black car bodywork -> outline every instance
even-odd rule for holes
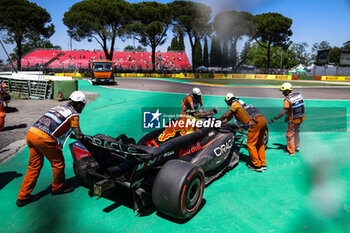
[[[159,136],[165,129],[158,129],[147,134],[137,142],[123,135],[116,139],[106,135],[100,134],[93,136],[85,135],[83,139],[70,144],[70,148],[74,163],[74,172],[85,184],[93,187],[95,195],[102,195],[107,191],[118,185],[126,186],[133,194],[133,200],[134,210],[139,210],[151,204],[160,212],[178,219],[186,219],[191,217],[198,211],[203,195],[204,187],[228,169],[232,168],[239,162],[239,152],[244,139],[237,125],[228,123],[219,128],[202,128],[197,131],[181,136],[176,136],[154,146],[150,146],[148,142]]]

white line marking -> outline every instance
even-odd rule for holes
[[[172,94],[176,94],[180,95],[185,94],[189,94],[186,92],[180,92],[174,93],[176,92],[158,91],[142,90],[138,89],[122,88],[116,88],[105,86],[99,86],[102,87],[113,89],[118,89],[134,91],[151,92],[161,93]],[[350,101],[349,99],[320,99],[308,98],[305,100],[312,100],[331,101]],[[283,99],[283,96],[280,97],[282,98],[275,98],[263,97],[259,97],[245,96],[241,95],[238,97],[247,98],[266,99]],[[143,79],[149,80],[153,80],[155,79],[147,78],[126,78],[130,80],[134,79],[138,79],[142,80]],[[217,97],[221,97],[224,95],[218,95],[206,94],[203,96],[212,96]],[[163,80],[161,81],[175,82],[177,81],[167,80]],[[209,85],[202,85],[207,87],[211,85]],[[178,82],[176,83],[180,83],[182,82]],[[186,84],[188,83],[184,83],[182,84]],[[228,87],[230,87],[229,85]],[[250,88],[252,88],[251,86]],[[315,88],[317,88],[316,86]]]
[[[128,77],[130,78],[119,78],[119,80],[127,79],[128,80],[153,80],[169,82],[173,82],[177,83],[184,84],[199,86],[211,86],[229,88],[235,87],[236,88],[250,88],[254,87],[259,88],[279,88],[279,84],[274,87],[270,85],[262,86],[254,86],[254,84],[242,84],[235,86],[235,85],[215,84],[207,83],[209,84],[193,83],[184,79],[183,82],[181,82],[174,80],[166,80],[158,78],[137,78],[139,77],[132,78]],[[350,83],[348,84],[341,84],[345,86],[292,86],[295,88],[350,88]],[[309,83],[314,82],[320,83],[322,82],[313,81],[309,81]],[[244,85],[253,85],[251,86],[242,86]],[[298,81],[302,82],[305,80],[300,80]],[[278,81],[282,81],[280,80],[275,80]],[[272,80],[267,80],[270,81]],[[294,80],[297,81],[299,80]]]

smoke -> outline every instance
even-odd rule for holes
[[[197,2],[200,2],[211,7],[213,11],[213,16],[214,18],[217,13],[224,11],[232,10],[243,11],[252,11],[270,0],[214,0],[216,1],[210,0],[201,0]]]
[[[212,11],[211,19],[213,22],[216,15],[222,12],[236,10],[234,11],[239,11],[254,12],[263,5],[267,3],[276,0],[214,0],[216,1],[210,0],[198,0],[197,2],[204,4],[207,6],[211,7]],[[235,28],[235,24],[230,17],[224,18],[222,17],[220,21],[220,25],[216,25],[218,31],[225,33],[227,28]],[[237,41],[236,47],[236,51],[237,55],[242,51],[248,39],[244,37]]]
[[[303,141],[304,149],[304,156],[305,162],[309,164],[311,169],[311,189],[308,195],[308,206],[316,218],[336,218],[341,216],[349,190],[348,186],[349,182],[344,171],[348,170],[350,166],[350,160],[347,155],[347,152],[340,151],[332,145],[332,140],[329,140],[329,143],[320,143],[321,139],[316,136],[313,140],[309,138]],[[338,142],[340,146],[343,143]]]
[[[309,204],[311,209],[315,215],[322,218],[326,217],[337,217],[341,211],[341,205],[345,202],[346,192],[347,194],[346,182],[340,178],[339,173],[340,168],[339,165],[330,160],[325,159],[325,160],[316,162],[312,167],[313,173],[313,185],[311,190],[309,194]]]

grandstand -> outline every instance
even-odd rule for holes
[[[64,53],[46,67],[46,68],[51,69],[87,69],[90,61],[98,59],[105,59],[105,54],[101,51],[78,51],[50,50],[38,49],[31,52],[22,58],[22,68],[32,70],[39,69],[56,56],[62,52]],[[148,70],[152,69],[152,52],[138,52],[134,51],[128,52],[125,51],[121,52],[114,52],[113,59],[117,69],[137,69]],[[157,60],[161,63],[155,68],[159,69],[172,70],[180,70],[189,69],[190,65],[187,56],[185,52],[157,52],[156,57],[156,62],[159,53],[161,57]]]

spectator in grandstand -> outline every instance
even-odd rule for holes
[[[285,120],[288,124],[286,135],[287,149],[285,153],[291,156],[295,156],[295,152],[299,152],[300,140],[299,134],[300,130],[300,125],[305,119],[305,107],[303,98],[301,94],[297,92],[292,93],[293,89],[292,85],[287,82],[282,85],[280,90],[285,97],[283,109],[279,114],[267,123],[272,123],[284,115],[286,116]]]
[[[186,115],[186,111],[189,110],[197,110],[197,109],[201,104],[200,110],[203,110],[204,106],[201,92],[199,88],[193,88],[192,92],[187,95],[182,101],[182,108],[181,115]]]
[[[6,85],[4,81],[2,80],[0,80],[0,131],[4,129],[5,120],[6,114],[4,107],[4,96],[7,95],[6,88],[5,90]]]
[[[68,105],[57,106],[57,107],[51,109],[40,118],[29,130],[27,134],[26,142],[29,148],[29,166],[20,189],[16,205],[19,207],[25,206],[31,202],[36,201],[39,197],[30,194],[35,186],[44,162],[44,156],[50,161],[53,172],[53,179],[51,187],[52,195],[64,194],[73,191],[74,187],[64,187],[65,175],[64,171],[65,165],[62,149],[65,141],[70,134],[72,130],[77,138],[81,139],[83,136],[79,126],[79,113],[81,113],[86,103],[86,96],[81,91],[75,91],[70,96]]]
[[[244,125],[248,129],[247,144],[247,148],[250,156],[251,164],[247,164],[248,169],[254,171],[261,172],[266,169],[266,161],[264,139],[265,133],[267,129],[267,123],[265,118],[258,109],[254,106],[248,105],[243,101],[237,98],[231,93],[227,93],[225,97],[225,102],[230,108],[220,119],[223,125],[224,124],[231,120],[233,116]]]

